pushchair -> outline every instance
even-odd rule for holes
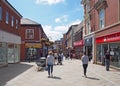
[[[58,61],[57,65],[60,65],[58,64],[62,65],[62,56],[60,54],[58,57]]]
[[[46,65],[46,58],[44,57],[39,58],[36,62],[37,66],[37,71],[44,70]]]

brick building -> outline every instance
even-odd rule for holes
[[[41,39],[44,38],[46,39],[47,37],[43,30],[42,26],[40,26],[42,25],[36,22],[26,18],[22,18],[21,21],[21,28],[20,33],[22,41],[21,48],[21,59],[22,61],[27,60],[29,59],[34,60],[42,56],[46,56],[45,55],[47,52],[47,47],[46,49],[45,44],[41,43]]]
[[[20,13],[6,0],[0,0],[0,66],[2,65],[6,65],[8,63],[15,63],[20,61],[20,50],[21,38],[19,34],[20,24],[20,20],[22,17]]]
[[[104,64],[104,57],[106,50],[109,50],[113,60],[111,63],[111,66],[115,67],[120,68],[120,0],[82,0],[82,5],[83,3],[85,11],[85,15],[88,15],[90,23],[90,28],[85,27],[85,29],[91,31],[88,35],[92,34],[94,38],[93,39],[93,43],[92,41],[93,46],[92,49],[93,47],[93,51],[92,54],[93,52],[94,61],[95,63],[99,63]],[[86,12],[87,6],[89,8],[88,10],[90,11]],[[87,25],[86,18],[85,19],[85,25]]]
[[[84,34],[83,26],[83,22],[82,22],[76,27],[76,31],[75,32],[73,45],[75,52],[75,58],[80,59],[82,55],[84,49],[84,45],[83,32]]]

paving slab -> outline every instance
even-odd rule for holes
[[[63,65],[58,65],[54,66],[54,74],[53,72],[54,77],[52,78],[48,78],[47,71],[37,71],[37,66],[34,62],[30,63],[22,62],[24,63],[10,65],[9,67],[4,68],[0,69],[0,76],[3,76],[1,77],[0,78],[0,82],[1,80],[0,86],[120,86],[120,71],[118,71],[114,69],[110,69],[110,71],[106,71],[104,66],[94,64],[90,63],[89,62],[87,73],[87,77],[86,79],[83,75],[83,68],[80,60],[76,60],[72,59],[74,60],[65,60],[63,61]],[[7,80],[7,76],[9,76],[8,79]],[[10,77],[11,75],[11,78],[9,78]],[[15,71],[16,69],[16,73]],[[5,71],[7,72],[4,72]]]

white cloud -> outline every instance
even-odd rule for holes
[[[43,28],[45,32],[49,39],[53,41],[58,40],[63,37],[63,33],[65,33],[67,31],[68,27],[66,26],[57,26],[53,28],[52,26],[46,25],[44,26],[43,27]]]
[[[69,26],[73,25],[80,24],[81,20],[78,19],[74,21],[69,24]]]
[[[43,28],[45,32],[49,39],[53,41],[58,40],[63,37],[63,34],[66,33],[71,25],[73,25],[78,24],[82,21],[78,19],[74,21],[67,25],[64,25],[52,27],[53,26],[47,25],[43,26]]]
[[[63,0],[36,0],[36,4],[42,4],[40,3],[45,4],[49,4],[50,5],[60,3],[65,1]]]
[[[64,32],[64,34],[67,30],[68,26],[57,26],[53,29],[56,31],[58,31],[62,33]]]
[[[61,19],[60,18],[56,18],[55,21],[57,23],[61,22]]]
[[[63,22],[67,22],[68,20],[68,15],[63,15],[63,16],[55,19],[55,22],[58,23]]]

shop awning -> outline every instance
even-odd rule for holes
[[[42,48],[42,45],[39,43],[26,43],[25,46],[27,48]]]
[[[112,34],[111,34],[100,37],[96,38],[96,43],[102,43],[109,42],[113,42],[120,41],[120,32]]]

